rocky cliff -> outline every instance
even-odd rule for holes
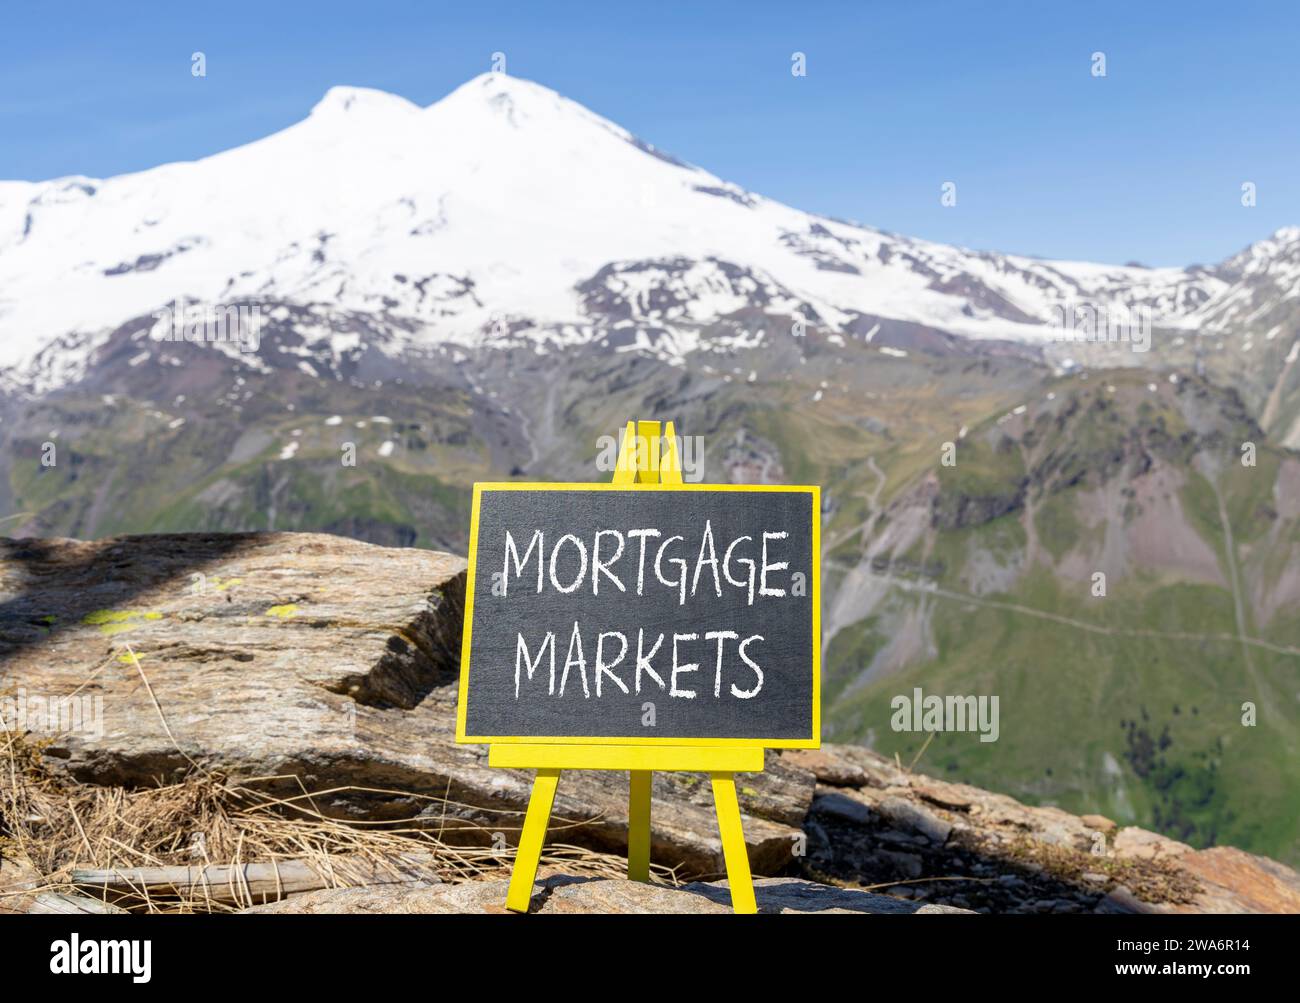
[[[485,748],[456,745],[452,739],[465,561],[443,553],[379,547],[325,534],[251,533],[119,537],[91,543],[60,539],[0,540],[0,758],[14,781],[0,805],[0,908],[86,908],[87,897],[119,908],[131,879],[170,868],[170,885],[203,886],[208,906],[314,911],[450,911],[495,908],[527,801],[530,773],[487,768]],[[1175,911],[1300,912],[1300,874],[1270,860],[1223,846],[1200,851],[1160,835],[928,777],[860,746],[828,745],[821,750],[769,753],[764,772],[740,778],[745,833],[755,873],[780,880],[760,883],[760,907],[771,910],[1054,912]],[[704,911],[725,907],[725,893],[712,883],[724,872],[708,786],[694,774],[656,774],[652,842],[657,884],[637,887],[613,878],[626,842],[626,775],[577,772],[562,777],[537,898],[538,911]],[[231,895],[213,893],[213,873],[238,868]],[[72,806],[70,838],[59,836],[69,821],[48,807],[60,798]],[[108,839],[106,831],[134,813],[142,818]],[[306,862],[288,859],[292,845],[311,849]],[[275,865],[271,879],[256,878],[262,864]]]

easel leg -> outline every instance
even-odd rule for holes
[[[752,914],[757,912],[757,908],[734,782],[734,772],[713,772],[711,776],[713,794],[734,912],[738,914]]]
[[[629,824],[628,847],[628,879],[645,882],[649,880],[650,844],[651,788],[652,772],[647,770],[631,770],[629,774]]]
[[[506,904],[508,909],[518,912],[527,912],[538,865],[561,771],[557,769],[538,769],[536,775],[520,839],[509,885]]]

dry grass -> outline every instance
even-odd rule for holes
[[[467,806],[442,798],[356,787],[300,792],[285,797],[262,789],[298,781],[290,776],[232,780],[197,768],[183,782],[152,788],[130,789],[82,785],[47,767],[42,754],[44,743],[5,729],[0,736],[0,859],[26,862],[38,875],[36,891],[97,893],[72,881],[73,869],[109,870],[152,866],[307,862],[330,888],[353,885],[358,873],[378,874],[377,880],[410,880],[412,860],[418,860],[420,877],[448,882],[507,877],[515,851],[493,849],[492,832],[518,832],[521,814],[503,810],[499,825],[468,824],[457,816]],[[164,895],[140,887],[132,894],[112,896],[115,902],[137,912],[225,912],[253,902],[252,897],[236,893],[236,903],[215,901],[204,890]],[[395,795],[412,803],[419,819],[377,822],[342,820],[323,813],[317,804],[352,795]],[[581,876],[622,877],[626,872],[625,858],[551,841],[543,853],[542,866]],[[674,872],[655,867],[658,880],[677,884]],[[0,887],[0,896],[14,897],[20,893]]]
[[[1121,884],[1143,901],[1153,903],[1188,904],[1203,890],[1198,880],[1171,861],[1122,858],[1095,855],[1071,847],[1045,844],[1021,836],[1004,851],[1008,860],[1036,866],[1052,878],[1076,886],[1082,886],[1084,873],[1102,874],[1106,879],[1106,890]]]

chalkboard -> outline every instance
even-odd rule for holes
[[[461,742],[716,745],[819,746],[819,490],[815,487],[715,485],[498,484],[475,485],[456,739]]]

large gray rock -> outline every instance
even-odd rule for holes
[[[1285,865],[1226,846],[1201,850],[1134,826],[1121,829],[1103,816],[1078,816],[1054,807],[1025,805],[1010,797],[913,773],[867,749],[828,744],[814,754],[788,751],[781,755],[814,772],[819,783],[805,826],[809,839],[807,864],[812,873],[884,889],[890,896],[944,902],[991,912],[1286,912],[1300,912],[1300,875]]]
[[[614,879],[583,879],[554,875],[535,883],[530,912],[547,914],[723,914],[732,912],[726,882],[689,884],[678,888]],[[306,893],[271,904],[247,908],[244,913],[503,913],[508,881],[486,880],[453,885],[335,889]],[[870,914],[959,913],[966,910],[934,905],[920,905],[889,897],[790,878],[770,878],[754,881],[759,913],[813,913]]]
[[[449,839],[488,844],[496,831],[513,843],[531,790],[531,772],[489,769],[484,747],[455,745],[454,717],[466,564],[464,559],[430,551],[384,548],[322,534],[252,533],[121,537],[92,543],[67,540],[0,540],[0,694],[21,694],[27,703],[77,694],[86,713],[79,727],[50,730],[47,758],[84,783],[131,785],[173,780],[199,767],[240,777],[286,777],[268,788],[296,793],[346,787],[365,788],[316,799],[316,805],[340,816],[364,819],[423,818]],[[654,781],[653,859],[691,876],[714,877],[724,872],[709,786],[702,775],[660,773]],[[738,777],[751,863],[757,873],[773,873],[786,865],[813,795],[812,774],[772,754],[768,772]],[[553,818],[567,843],[617,851],[626,849],[627,775],[573,771],[562,778]]]

